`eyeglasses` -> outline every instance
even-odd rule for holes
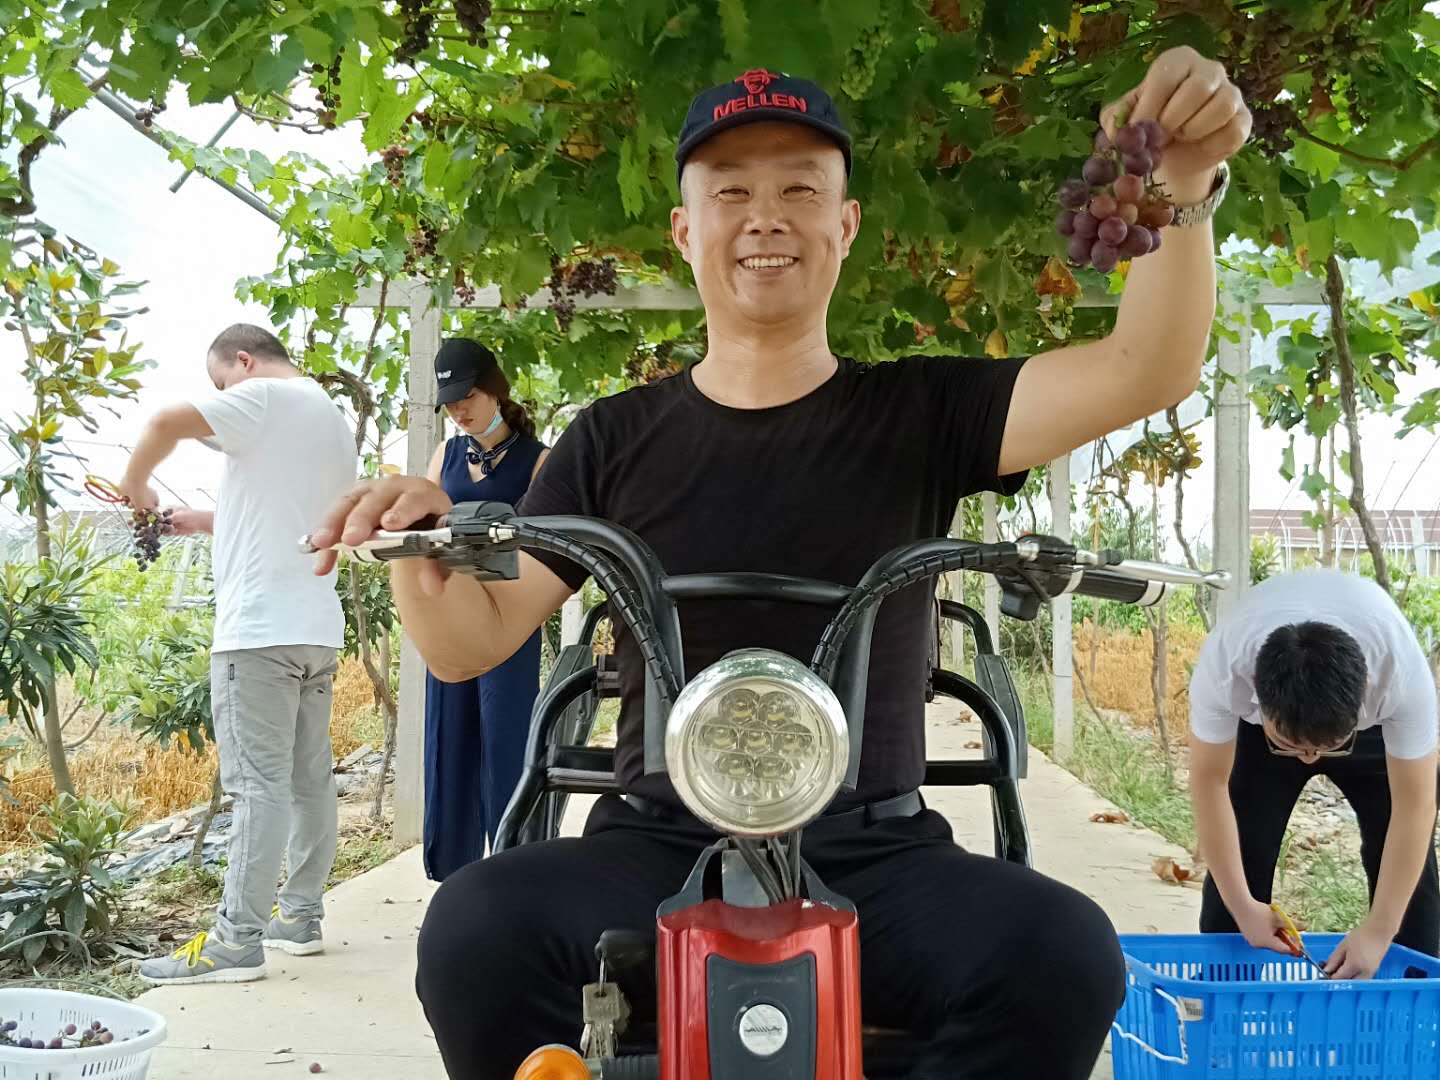
[[[1352,731],[1346,739],[1332,748],[1324,749],[1283,747],[1276,743],[1266,728],[1262,724],[1262,730],[1270,753],[1279,756],[1297,758],[1307,757],[1324,758],[1333,758],[1350,756],[1354,751],[1358,735],[1358,728]]]

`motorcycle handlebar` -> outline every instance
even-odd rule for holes
[[[1231,583],[1231,576],[1228,572],[1218,570],[1204,571],[1144,560],[1122,559],[1120,561],[1100,564],[1102,568],[1130,578],[1152,582],[1185,585],[1205,586],[1221,589],[1228,588]]]
[[[1108,569],[1088,569],[1079,572],[1072,589],[1062,590],[1099,599],[1148,607],[1158,603],[1168,592],[1168,583],[1130,576]]]
[[[359,558],[382,562],[397,558],[429,557],[485,581],[517,578],[519,548],[529,547],[561,554],[585,568],[605,588],[613,609],[631,629],[650,675],[645,684],[645,773],[664,771],[664,723],[685,679],[679,620],[663,566],[640,538],[613,523],[584,517],[516,517],[512,508],[494,501],[459,504],[440,519],[425,522],[411,532],[378,534],[350,549]],[[904,545],[879,558],[844,601],[817,643],[811,666],[838,694],[850,723],[851,764],[846,786],[854,788],[861,756],[870,649],[878,606],[892,593],[945,572],[961,570],[994,574],[1002,585],[1002,611],[1020,619],[1035,619],[1041,603],[1070,591],[1126,603],[1158,603],[1166,582],[1225,587],[1229,576],[1123,559],[1119,552],[1088,552],[1055,537],[1034,536],[992,545],[940,537]],[[764,575],[751,575],[750,587],[795,589],[796,579],[761,580]],[[689,583],[714,592],[718,579]],[[307,537],[301,549],[316,550]]]
[[[1093,553],[1077,550],[1075,562],[1082,564],[1072,570],[1029,568],[1010,569],[997,574],[1003,590],[1002,611],[1012,617],[1030,621],[1038,615],[1041,602],[1066,594],[1075,594],[1145,607],[1157,605],[1166,595],[1171,584],[1194,585],[1217,589],[1228,588],[1231,575],[1222,571],[1201,571],[1140,560],[1118,560],[1112,552]]]

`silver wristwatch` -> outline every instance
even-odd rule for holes
[[[1219,166],[1211,194],[1200,203],[1176,208],[1173,224],[1182,227],[1192,226],[1211,220],[1227,194],[1230,183],[1230,171],[1227,164],[1222,162]]]

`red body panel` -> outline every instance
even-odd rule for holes
[[[708,1039],[707,958],[717,954],[744,964],[773,964],[809,953],[815,957],[816,991],[816,1080],[862,1080],[858,923],[855,914],[797,899],[766,908],[742,908],[711,900],[659,918],[657,944],[660,1080],[743,1080],[736,1077],[711,1077]]]

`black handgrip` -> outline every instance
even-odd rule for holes
[[[1168,588],[1165,583],[1136,578],[1103,567],[1075,572],[1033,571],[1025,573],[1001,573],[996,575],[1002,587],[1001,612],[1009,617],[1029,621],[1038,615],[1041,603],[1068,593],[1141,606],[1154,606],[1165,596]]]
[[[1144,606],[1151,606],[1159,602],[1166,594],[1167,588],[1166,583],[1137,579],[1105,569],[1090,569],[1082,572],[1079,582],[1074,589],[1074,593],[1100,599]]]

